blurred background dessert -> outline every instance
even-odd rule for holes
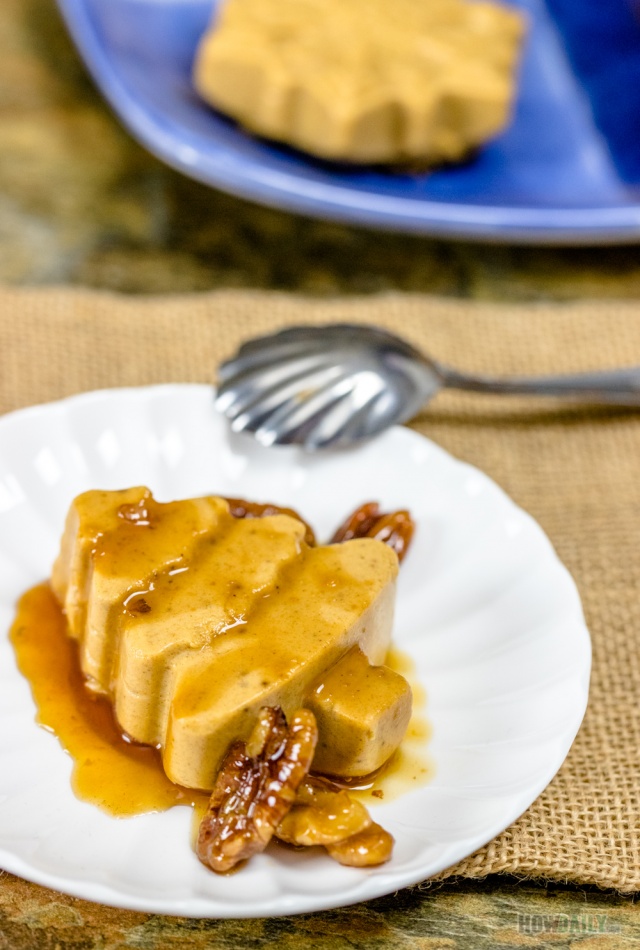
[[[459,160],[503,129],[511,117],[524,19],[520,13],[492,2],[437,0],[426,4],[410,0],[396,0],[395,4],[357,0],[346,3],[328,3],[321,0],[226,0],[200,45],[195,64],[194,81],[203,98],[256,133],[294,146],[319,157],[355,163],[413,163],[424,166]]]

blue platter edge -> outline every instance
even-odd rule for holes
[[[511,243],[576,244],[634,243],[640,239],[640,141],[633,133],[640,125],[640,86],[628,80],[640,74],[640,31],[627,0],[612,0],[599,19],[585,0],[521,0],[517,3],[531,24],[522,65],[514,119],[508,130],[465,165],[419,174],[319,162],[296,151],[254,138],[203,104],[193,93],[189,77],[195,47],[213,12],[213,0],[109,0],[57,0],[76,45],[100,89],[131,133],[159,158],[193,178],[236,195],[293,212],[367,226],[436,236]],[[616,109],[609,106],[616,90]]]

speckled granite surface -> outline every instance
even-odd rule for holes
[[[294,217],[233,199],[180,177],[146,154],[119,126],[92,87],[65,34],[52,0],[2,0],[0,7],[0,282],[19,284],[73,283],[134,292],[179,292],[229,286],[264,287],[325,294],[401,289],[489,299],[569,298],[595,296],[640,297],[640,247],[553,250],[468,245],[362,231]],[[640,918],[633,900],[585,889],[533,886],[499,878],[410,889],[366,905],[304,917],[262,921],[189,921],[118,911],[65,897],[0,872],[0,950],[115,950],[121,948],[292,948],[452,948],[570,947],[574,950],[611,950],[640,945]]]
[[[329,950],[407,948],[414,950],[507,950],[553,946],[554,950],[620,950],[640,944],[640,917],[634,904],[625,904],[605,893],[534,887],[496,878],[483,884],[470,883],[406,889],[395,895],[331,912],[278,919],[214,921],[159,917],[102,907],[32,886],[7,875],[0,892],[0,949],[8,950],[106,950],[183,948],[187,950],[254,948],[262,950]]]

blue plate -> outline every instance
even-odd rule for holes
[[[530,27],[522,65],[514,119],[507,131],[466,164],[423,174],[402,173],[323,162],[295,150],[254,138],[204,104],[193,91],[190,79],[194,51],[216,5],[210,0],[57,0],[83,58],[108,101],[131,131],[150,151],[189,176],[242,197],[296,212],[353,223],[425,234],[510,242],[591,244],[636,241],[640,238],[640,20],[631,0],[518,0],[517,5],[529,15]]]

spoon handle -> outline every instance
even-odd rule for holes
[[[476,392],[502,394],[523,394],[569,398],[592,404],[612,404],[624,406],[640,406],[640,366],[621,369],[554,376],[515,378],[496,378],[464,374],[457,371],[443,368],[444,387]]]

